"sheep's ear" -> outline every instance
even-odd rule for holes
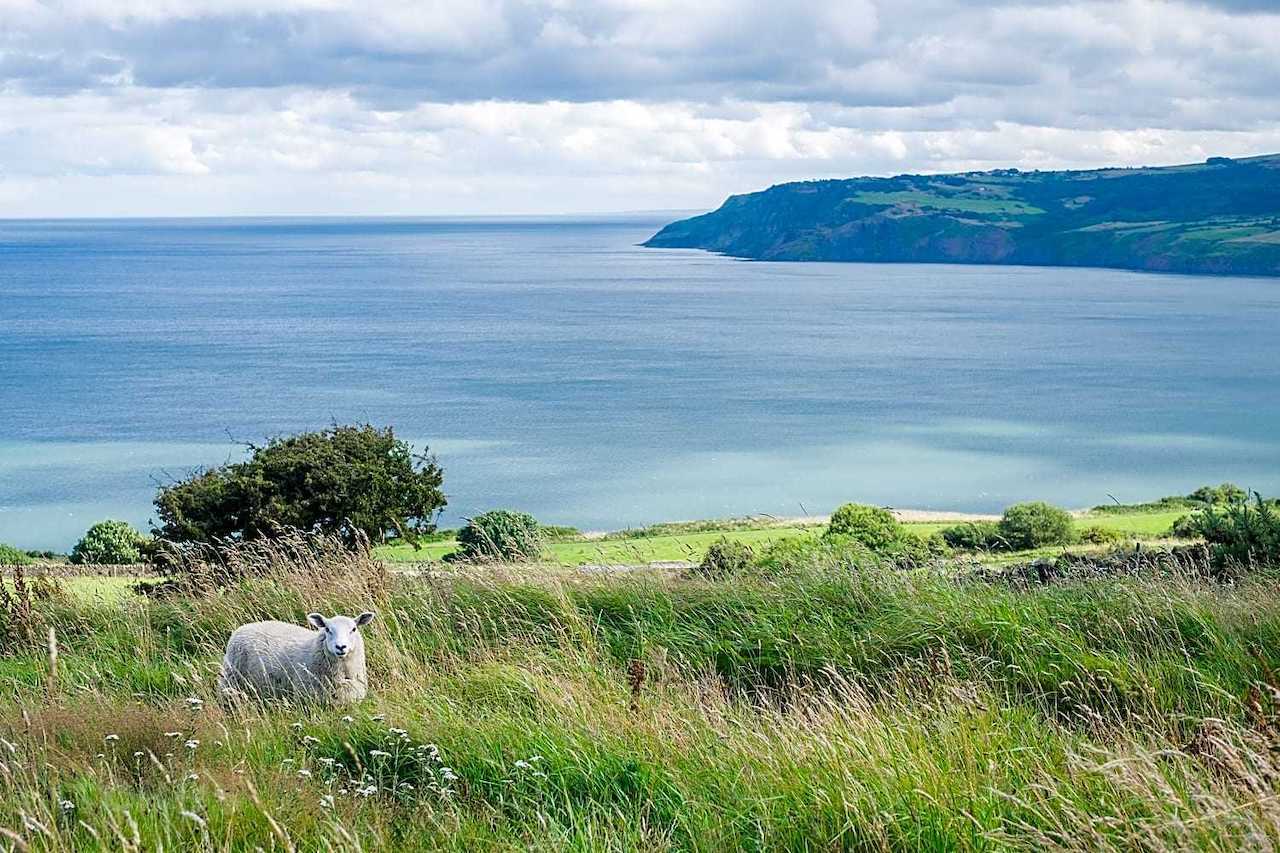
[[[355,620],[357,628],[362,627],[368,624],[375,618],[375,613],[367,611],[360,614]]]
[[[314,612],[307,614],[307,621],[314,627],[320,630],[324,630],[326,627],[326,623],[324,617],[319,613]]]

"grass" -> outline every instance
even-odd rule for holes
[[[821,525],[780,525],[769,520],[732,519],[720,522],[708,521],[663,525],[638,531],[625,531],[594,539],[579,537],[549,541],[546,549],[548,562],[569,566],[592,564],[623,564],[640,565],[661,561],[698,561],[711,543],[722,537],[743,542],[757,548],[778,540],[821,530]],[[1077,529],[1096,526],[1117,530],[1146,540],[1163,538],[1175,520],[1187,512],[1179,511],[1085,514],[1076,518]],[[377,549],[378,557],[391,562],[424,562],[438,560],[458,548],[455,540],[426,543],[416,552],[410,545],[389,545]],[[912,522],[904,526],[925,538],[955,522]]]
[[[62,646],[55,680],[40,644],[7,643],[0,661],[0,843],[24,849],[565,849],[574,850],[873,849],[1268,849],[1280,844],[1274,672],[1280,668],[1280,606],[1276,575],[1264,570],[1228,587],[1182,578],[1100,580],[1022,590],[830,561],[778,577],[745,576],[719,582],[654,575],[584,578],[488,570],[443,579],[388,576],[366,558],[331,555],[290,569],[294,548],[261,576],[217,593],[163,600],[56,598],[38,604],[36,637],[53,626]],[[368,607],[380,613],[367,635],[373,694],[357,708],[219,708],[212,685],[225,637],[239,623],[269,616],[298,622],[308,609],[351,612]]]
[[[979,198],[943,195],[920,190],[889,192],[861,191],[852,197],[853,201],[864,204],[881,205],[913,204],[922,207],[978,213],[1021,215],[1033,215],[1045,213],[1042,209],[1018,200],[1003,198]]]

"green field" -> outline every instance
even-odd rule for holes
[[[523,567],[427,577],[389,575],[364,557],[338,552],[309,561],[305,573],[284,569],[213,592],[162,599],[69,595],[35,602],[30,622],[11,622],[0,655],[0,850],[740,850],[1273,849],[1280,844],[1280,705],[1273,699],[1280,659],[1280,576],[1265,567],[1226,585],[1182,575],[1105,578],[1026,588],[883,569],[831,554],[785,572],[713,581],[663,573],[587,577]],[[368,608],[380,614],[366,632],[371,695],[356,707],[220,707],[214,684],[226,637],[238,624],[268,617],[298,623],[309,610],[352,613]],[[50,627],[59,639],[56,678],[43,641]]]
[[[561,565],[572,566],[588,564],[621,564],[640,565],[660,561],[699,561],[709,545],[722,537],[760,547],[777,540],[800,535],[821,533],[822,526],[782,526],[762,521],[758,527],[743,529],[741,521],[727,524],[723,529],[701,530],[697,532],[623,538],[553,540],[547,544],[547,561]],[[1075,520],[1078,528],[1098,526],[1132,534],[1142,539],[1157,539],[1163,537],[1176,519],[1185,514],[1184,510],[1175,512],[1139,512],[1127,514],[1081,515]],[[407,545],[391,545],[377,549],[378,556],[391,562],[421,562],[437,560],[456,549],[456,541],[426,543],[419,551]],[[955,522],[907,523],[908,529],[927,537]],[[699,527],[714,526],[714,522],[692,523]]]

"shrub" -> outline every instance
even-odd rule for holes
[[[24,552],[14,547],[0,542],[0,566],[29,565],[33,560]]]
[[[73,548],[70,557],[71,562],[75,564],[97,563],[106,564],[130,564],[142,561],[145,537],[126,522],[117,520],[106,520],[93,525]]]
[[[1044,502],[1037,501],[1017,504],[1007,508],[998,526],[1000,534],[1012,550],[1023,550],[1056,545],[1068,544],[1073,539],[1073,525],[1071,517],[1067,512]]]
[[[468,520],[467,525],[460,530],[457,539],[460,549],[451,556],[459,560],[523,561],[536,559],[541,555],[543,547],[542,531],[536,519],[526,513],[500,509],[487,512]]]
[[[694,571],[703,577],[712,578],[728,577],[739,574],[750,568],[755,558],[752,548],[742,542],[722,537],[718,541],[711,544],[705,553],[702,560]]]
[[[1081,530],[1077,537],[1078,541],[1090,544],[1114,544],[1126,541],[1132,537],[1117,529],[1096,525]]]
[[[1232,483],[1227,482],[1215,487],[1204,485],[1187,496],[1189,500],[1207,506],[1213,506],[1235,504],[1247,502],[1248,494],[1244,489]]]
[[[830,536],[846,536],[863,544],[874,551],[882,549],[898,541],[904,534],[902,527],[895,517],[887,510],[880,507],[853,503],[847,503],[838,508],[831,516],[825,535]]]
[[[993,521],[977,521],[975,522],[964,522],[943,529],[940,534],[944,542],[953,549],[972,551],[983,550],[1000,550],[1005,545],[998,523]]]
[[[582,534],[581,530],[577,527],[557,525],[539,525],[544,539],[553,539],[557,540],[581,538]]]
[[[416,545],[419,535],[434,531],[436,517],[447,501],[441,490],[443,473],[432,456],[414,453],[409,444],[396,438],[392,429],[365,425],[343,426],[271,440],[264,446],[249,446],[250,459],[205,471],[161,489],[154,501],[161,524],[154,535],[179,543],[209,543],[223,539],[250,539],[275,536],[283,529],[294,528],[307,532],[338,535],[351,546],[362,540],[382,542],[391,534]]]
[[[1187,525],[1210,544],[1215,564],[1222,565],[1280,564],[1280,511],[1255,493],[1255,503],[1237,502],[1218,507],[1211,506],[1192,516]]]
[[[1196,514],[1187,514],[1180,517],[1174,521],[1170,528],[1169,535],[1174,538],[1185,539],[1194,539],[1200,536]]]

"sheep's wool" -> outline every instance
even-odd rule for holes
[[[262,699],[296,699],[342,704],[356,702],[364,698],[367,691],[367,677],[363,642],[358,633],[353,635],[351,649],[344,658],[338,658],[325,651],[325,632],[277,621],[267,621],[243,625],[233,632],[228,642],[218,689],[224,695],[241,694]]]

